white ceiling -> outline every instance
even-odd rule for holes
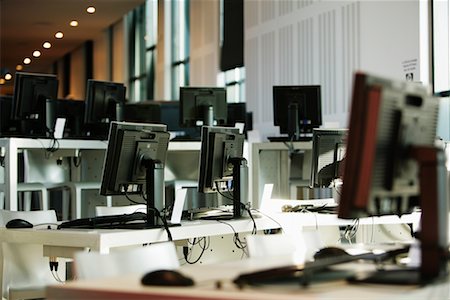
[[[40,72],[48,70],[52,63],[78,47],[87,40],[96,38],[104,29],[118,21],[128,12],[146,0],[0,0],[0,78],[2,78],[5,71],[7,70],[14,74],[16,65],[21,64],[25,56],[34,59],[31,64],[25,67],[23,71]],[[91,5],[95,6],[97,11],[93,14],[86,13],[86,8]],[[58,40],[53,36],[58,31],[64,32],[64,39]],[[51,49],[44,49],[42,45],[44,41],[50,41],[53,45]],[[37,49],[43,54],[38,58],[32,58],[32,52]],[[69,26],[69,22],[74,19],[78,20],[80,26],[76,27]]]

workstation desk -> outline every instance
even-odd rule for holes
[[[52,285],[46,289],[47,300],[70,299],[150,299],[161,300],[165,299],[188,300],[200,299],[233,300],[264,300],[339,299],[377,300],[382,299],[422,300],[426,299],[430,300],[435,299],[443,300],[450,299],[450,288],[449,279],[445,278],[438,282],[424,286],[414,285],[359,284],[351,284],[341,280],[318,283],[312,283],[306,287],[302,286],[298,283],[283,283],[253,286],[249,286],[239,289],[231,281],[240,274],[260,269],[253,267],[265,265],[270,268],[271,259],[264,258],[264,262],[250,259],[211,265],[189,265],[180,267],[180,272],[192,278],[196,284],[192,287],[165,287],[143,286],[140,281],[142,274],[134,274],[100,279],[75,281],[62,285]],[[354,269],[360,267],[356,264],[343,266]]]
[[[9,137],[7,138],[0,138],[0,148],[4,149],[4,177],[5,209],[14,211],[18,211],[18,197],[17,193],[18,177],[18,153],[23,150],[30,149],[41,149],[44,151],[49,148],[55,147],[56,151],[51,154],[55,157],[75,157],[80,150],[106,150],[107,146],[107,141],[93,140],[62,139],[58,139],[55,143],[53,139],[23,138]]]

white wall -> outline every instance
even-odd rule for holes
[[[415,79],[419,78],[419,0],[409,1],[330,1],[311,0],[295,1],[290,0],[276,1],[245,0],[245,55],[246,77],[246,98],[248,107],[254,114],[254,127],[262,132],[263,137],[278,134],[278,128],[273,126],[272,93],[272,85],[299,85],[322,84],[322,106],[324,122],[343,127],[347,126],[347,121],[353,74],[355,70],[362,70],[394,78],[405,78],[405,72],[414,72]]]

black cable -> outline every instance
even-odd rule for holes
[[[183,252],[185,259],[185,261],[189,264],[194,264],[198,262],[200,260],[204,253],[209,247],[209,242],[207,245],[206,241],[206,237],[201,237],[197,243],[196,243],[194,237],[194,243],[191,245],[195,245],[198,244],[202,250],[200,254],[195,261],[189,261],[188,256],[188,252],[184,251]],[[200,243],[201,243],[202,239],[204,242],[203,248]]]
[[[280,228],[282,233],[284,232],[282,225],[276,220],[268,215],[261,212],[260,210],[256,209],[251,209],[261,214],[270,219],[277,224]]]

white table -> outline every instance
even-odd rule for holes
[[[321,283],[314,283],[305,289],[297,284],[288,284],[253,287],[248,287],[241,290],[232,284],[231,280],[241,273],[255,270],[270,266],[271,260],[265,257],[264,261],[247,260],[211,265],[197,265],[182,267],[179,271],[195,280],[196,285],[192,287],[161,287],[143,286],[140,282],[141,274],[129,274],[118,277],[90,280],[73,281],[62,285],[55,285],[47,288],[47,299],[51,300],[62,299],[175,299],[222,299],[247,300],[251,299],[266,300],[334,299],[395,299],[412,300],[435,299],[450,299],[450,285],[447,277],[442,282],[423,286],[364,284],[349,284],[343,280]],[[353,263],[350,268],[355,269],[360,267],[373,269],[373,266],[359,266]],[[217,282],[221,282],[221,288],[217,289]]]
[[[44,151],[52,145],[52,139],[13,138],[0,138],[0,148],[5,149],[5,174],[4,178],[5,204],[5,208],[9,210],[17,211],[18,207],[17,196],[18,168],[18,151],[25,149],[41,149]],[[79,150],[103,150],[107,148],[107,141],[91,140],[82,140],[60,139],[58,142],[58,150],[52,154],[56,157],[61,156],[75,156],[75,152]]]

